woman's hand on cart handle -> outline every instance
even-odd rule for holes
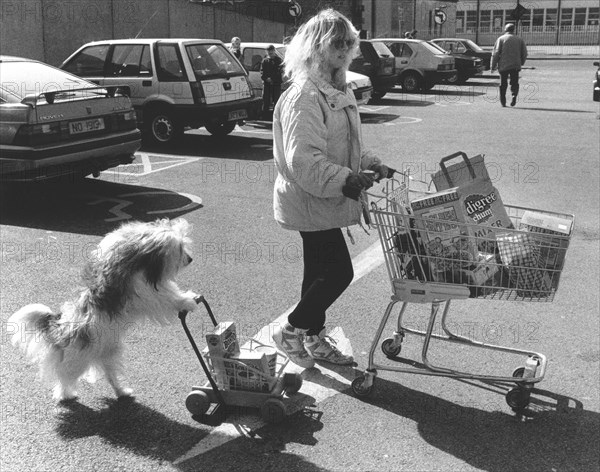
[[[345,184],[342,188],[343,195],[354,200],[358,201],[361,191],[372,187],[374,180],[374,171],[363,171],[359,173],[352,172],[347,178]]]
[[[374,172],[374,181],[379,183],[381,179],[387,179],[391,178],[396,171],[395,169],[389,167],[382,164],[372,164],[369,169]]]

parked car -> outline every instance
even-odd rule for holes
[[[600,102],[600,62],[595,62],[592,64],[598,68],[595,73],[595,78],[593,82],[593,101],[597,101]]]
[[[115,87],[102,87],[39,61],[9,56],[0,56],[0,181],[34,181],[54,179],[69,176],[85,177],[90,174],[97,176],[103,170],[133,161],[135,152],[140,148],[140,133],[136,126],[135,112],[128,97],[119,93]]]
[[[454,58],[426,41],[417,39],[386,38],[371,40],[375,43],[382,43],[389,48],[395,58],[395,65],[397,77],[397,81],[405,92],[426,91],[443,82],[456,76],[455,62]]]
[[[276,52],[280,57],[284,58],[285,54],[285,47],[283,44],[262,42],[247,42],[241,44],[241,61],[244,67],[248,72],[250,81],[254,92],[256,96],[262,96],[263,90],[263,83],[260,74],[261,63],[266,54],[266,48],[272,44],[276,47]],[[367,76],[350,71],[346,73],[347,84],[353,91],[358,105],[366,105],[371,98],[373,91],[373,87],[370,80]],[[230,44],[225,45],[230,47]],[[282,88],[285,88],[285,83]]]
[[[485,68],[480,58],[475,57],[462,54],[452,54],[455,61],[455,67],[457,71],[456,75],[445,80],[449,83],[456,83],[458,84],[466,82],[469,78],[482,75]],[[448,54],[450,53],[436,44],[430,41],[429,43],[444,53]]]
[[[258,117],[262,100],[254,95],[245,70],[221,41],[212,39],[135,39],[99,41],[85,44],[63,62],[62,69],[102,85],[117,85],[127,87],[144,134],[156,144],[171,144],[184,130],[185,126],[196,128],[204,126],[212,135],[223,136],[229,134],[241,121]]]
[[[486,51],[470,39],[454,38],[437,38],[432,40],[430,40],[451,54],[461,54],[480,58],[486,70],[490,70],[492,53],[490,51]]]
[[[349,67],[350,71],[368,76],[373,86],[373,98],[378,99],[382,98],[386,93],[394,88],[396,81],[396,75],[393,56],[390,50],[381,43],[369,40],[360,40],[358,56],[354,59]]]

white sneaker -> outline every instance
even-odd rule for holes
[[[286,354],[291,361],[303,368],[314,368],[315,362],[309,355],[305,349],[303,343],[306,331],[306,329],[293,328],[289,330],[282,326],[277,328],[272,337],[278,348],[280,350]]]
[[[318,335],[306,336],[304,343],[304,348],[313,359],[339,365],[348,365],[354,363],[353,357],[342,353],[339,349],[332,344],[336,344],[336,341],[332,337],[325,335],[325,328]]]

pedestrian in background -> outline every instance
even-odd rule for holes
[[[351,283],[354,275],[351,259],[342,229],[360,223],[362,209],[360,191],[373,185],[373,178],[360,171],[370,169],[386,179],[390,170],[380,160],[363,149],[359,114],[353,91],[346,86],[346,73],[353,58],[358,54],[359,34],[347,18],[332,8],[322,11],[302,25],[286,49],[285,74],[292,82],[278,102],[273,116],[274,157],[277,173],[274,189],[274,217],[284,229],[298,231],[302,240],[304,269],[300,301],[289,315],[286,323],[275,330],[272,337],[278,348],[287,354],[291,361],[305,368],[314,367],[315,360],[344,365],[353,363],[353,357],[342,353],[326,333],[326,311]]]
[[[230,49],[233,54],[237,59],[241,61],[241,39],[238,37],[233,37],[231,40],[231,44]]]
[[[505,26],[505,33],[497,39],[493,49],[491,61],[491,71],[498,69],[500,76],[500,102],[503,108],[506,106],[506,93],[508,86],[508,80],[510,77],[510,83],[512,98],[510,105],[515,107],[519,90],[519,73],[527,58],[527,48],[524,41],[519,37],[515,35],[515,25],[510,23]]]
[[[263,82],[263,115],[268,116],[272,104],[274,109],[281,94],[282,74],[282,65],[283,61],[277,53],[273,45],[270,45],[266,48],[267,54],[263,60],[262,60],[260,69]]]

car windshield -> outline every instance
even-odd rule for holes
[[[393,57],[393,55],[389,48],[382,42],[378,41],[377,41],[372,42],[372,43],[377,53],[380,57]]]
[[[481,47],[472,41],[472,40],[469,39],[465,41],[470,47],[472,49],[477,52],[485,52]]]
[[[196,44],[186,46],[187,53],[191,62],[196,78],[205,78],[211,76],[221,76],[244,75],[245,71],[228,50],[223,45],[217,44]]]
[[[1,65],[1,87],[10,94],[22,100],[25,96],[61,90],[65,91],[76,89],[97,87],[97,85],[89,82],[56,68],[37,62],[27,62],[3,62]]]
[[[425,41],[420,44],[423,44],[426,49],[427,49],[434,54],[438,54],[443,53],[441,54],[446,54],[446,51],[439,46],[429,42]]]

